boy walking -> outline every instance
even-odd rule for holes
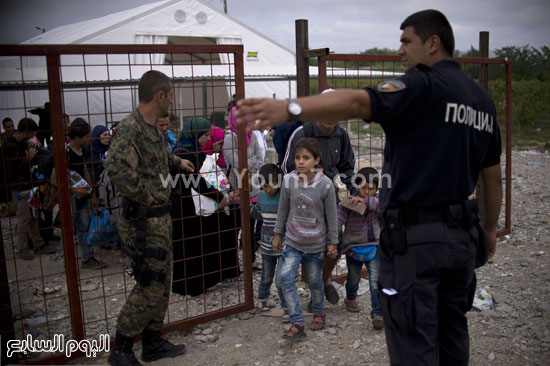
[[[379,243],[380,228],[378,220],[379,204],[378,200],[375,196],[377,191],[379,182],[378,173],[374,168],[361,168],[354,178],[358,196],[351,198],[352,205],[358,206],[363,203],[367,206],[365,211],[362,215],[341,205],[338,210],[338,219],[339,227],[346,225],[343,234],[343,245],[342,252],[346,254],[347,271],[346,292],[346,298],[344,302],[348,311],[356,313],[360,311],[356,298],[362,271],[363,263],[367,269],[371,298],[371,316],[374,329],[379,330],[383,329],[384,323],[378,296],[378,276],[380,265],[379,258],[377,254]]]

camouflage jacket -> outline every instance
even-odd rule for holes
[[[111,181],[117,188],[120,195],[134,201],[146,201],[150,194],[153,198],[153,205],[161,205],[168,204],[171,190],[170,184],[163,188],[161,177],[168,177],[171,166],[179,166],[181,159],[173,155],[168,154],[164,146],[164,137],[158,128],[147,123],[141,115],[137,108],[133,113],[125,117],[118,125],[110,145],[105,162],[105,166]]]

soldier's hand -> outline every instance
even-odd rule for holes
[[[150,195],[149,195],[146,201],[140,201],[143,205],[147,207],[151,205],[153,202],[153,197]]]
[[[180,163],[180,168],[187,171],[192,172],[194,172],[195,168],[192,162],[188,160],[184,159],[182,159]]]
[[[237,122],[240,124],[248,124],[247,130],[259,129],[258,130],[264,129],[270,126],[278,126],[289,120],[289,115],[287,111],[287,107],[288,101],[268,98],[253,98],[249,99],[242,99],[237,102]]]

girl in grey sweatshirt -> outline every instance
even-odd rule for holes
[[[306,264],[309,284],[311,290],[313,319],[311,330],[325,329],[324,298],[324,284],[322,278],[322,266],[325,254],[333,258],[337,256],[338,227],[336,198],[332,181],[322,173],[321,154],[317,140],[310,138],[302,138],[295,144],[295,156],[296,170],[286,175],[283,180],[275,227],[274,231],[275,235],[272,244],[273,250],[277,250],[284,244],[282,257],[277,279],[288,308],[290,320],[292,324],[290,330],[284,333],[283,338],[293,338],[305,336],[304,323],[298,299],[295,283],[296,274],[300,263]],[[284,231],[284,243],[281,243],[281,235]]]

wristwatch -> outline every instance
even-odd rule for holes
[[[298,121],[299,118],[302,113],[302,106],[294,99],[288,99],[287,111],[290,117],[289,122],[294,122]]]

